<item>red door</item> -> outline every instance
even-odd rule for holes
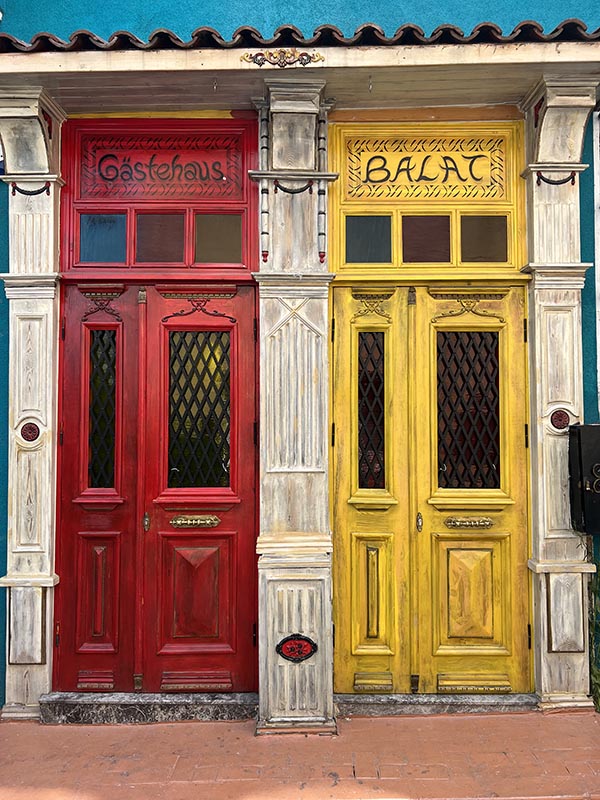
[[[256,688],[255,425],[255,391],[254,290],[251,286],[89,285],[65,289],[61,470],[56,631],[55,687],[60,690],[133,691],[248,691]]]

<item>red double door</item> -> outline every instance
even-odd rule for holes
[[[256,439],[255,302],[253,286],[107,285],[68,285],[64,298],[57,573],[54,689],[77,691],[250,691],[257,686],[256,625]]]

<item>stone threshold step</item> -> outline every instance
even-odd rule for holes
[[[394,716],[414,714],[421,715],[460,713],[512,713],[536,710],[539,708],[539,697],[535,694],[524,693],[506,694],[489,694],[371,694],[367,695],[351,694],[334,694],[334,703],[337,717],[366,716]]]
[[[243,720],[256,718],[258,705],[258,695],[254,693],[200,693],[178,694],[122,693],[96,693],[54,692],[40,697],[40,721],[47,724],[145,724],[161,722]]]

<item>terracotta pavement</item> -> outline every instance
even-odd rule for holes
[[[338,720],[338,736],[302,735],[254,736],[254,722],[192,722],[150,725],[94,726],[45,726],[32,722],[1,722],[0,727],[0,800],[256,800],[372,799],[461,798],[600,798],[600,713],[578,712],[355,718]]]

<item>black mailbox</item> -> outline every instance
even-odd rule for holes
[[[571,520],[574,529],[583,533],[600,535],[600,424],[589,424],[569,426],[569,466],[570,488]]]

